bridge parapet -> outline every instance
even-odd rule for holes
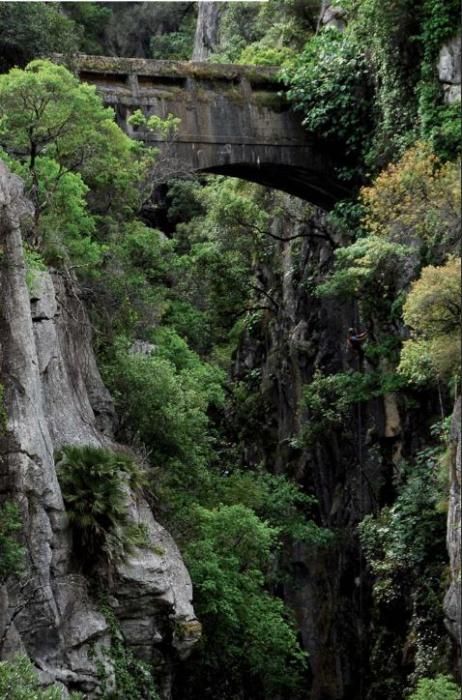
[[[168,143],[169,157],[176,161],[178,170],[214,172],[239,177],[287,191],[329,209],[339,198],[347,196],[348,191],[337,178],[333,160],[320,145],[308,134],[284,97],[277,67],[117,58],[77,54],[65,63],[84,81],[95,85],[106,104],[114,108],[119,125],[131,136],[142,139],[166,151],[165,137],[133,126],[128,121],[132,113],[139,109],[148,117],[154,114],[163,118],[171,114],[181,119],[174,143]],[[55,57],[57,61],[64,62],[62,57]]]
[[[270,89],[280,90],[281,86],[278,81],[279,68],[275,66],[263,66],[232,64],[219,64],[199,62],[174,61],[134,58],[95,56],[83,54],[75,54],[70,58],[55,55],[58,60],[65,61],[77,72],[95,76],[102,75],[113,76],[118,79],[132,75],[147,76],[160,79],[167,78],[182,80],[190,79],[203,80],[219,80],[225,82],[247,81],[251,84],[262,86],[263,85]]]

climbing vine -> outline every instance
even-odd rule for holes
[[[145,700],[160,700],[152,674],[152,669],[148,664],[136,658],[131,650],[127,648],[117,620],[112,610],[108,605],[104,605],[101,610],[109,626],[111,641],[109,649],[105,651],[93,649],[92,656],[95,660],[98,672],[100,686],[101,700]]]

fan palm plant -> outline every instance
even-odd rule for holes
[[[129,520],[128,503],[129,490],[139,489],[143,484],[143,472],[130,456],[99,447],[70,445],[63,447],[56,457],[58,476],[69,519],[73,529],[75,549],[80,555],[81,562],[94,563],[104,556],[108,562],[123,558],[134,544],[139,544],[140,536],[136,526]]]

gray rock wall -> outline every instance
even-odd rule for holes
[[[312,290],[332,264],[334,247],[342,242],[326,225],[325,214],[319,210],[312,212],[302,202],[280,195],[278,200],[290,214],[273,222],[273,234],[283,237],[302,236],[292,241],[279,244],[273,259],[259,274],[259,285],[270,292],[277,305],[266,314],[259,331],[244,339],[236,358],[235,371],[238,379],[249,370],[261,369],[261,383],[255,390],[259,397],[258,430],[255,426],[248,439],[249,449],[242,460],[245,465],[264,463],[268,469],[292,476],[318,499],[317,517],[323,525],[342,533],[336,544],[326,549],[299,544],[285,551],[283,565],[290,573],[284,581],[284,597],[295,613],[304,647],[309,652],[310,700],[332,700],[360,697],[358,682],[367,660],[367,605],[362,606],[362,593],[367,584],[364,568],[361,562],[356,526],[366,513],[374,510],[390,463],[377,454],[377,446],[390,430],[383,404],[374,400],[359,416],[356,411],[345,431],[331,429],[312,449],[301,449],[294,445],[294,439],[309,419],[297,408],[305,385],[310,381],[317,367],[328,373],[357,369],[356,360],[345,355],[345,341],[349,326],[355,325],[355,312],[353,306],[317,297]],[[364,449],[361,464],[359,444]],[[389,443],[400,441],[397,434]]]
[[[114,410],[111,398],[101,380],[91,345],[90,326],[75,283],[55,273],[39,273],[27,287],[21,228],[27,231],[27,220],[32,214],[31,206],[23,196],[21,182],[0,163],[0,376],[4,388],[7,425],[0,437],[0,499],[17,501],[21,510],[23,526],[22,536],[27,553],[25,574],[18,580],[8,579],[0,589],[0,657],[10,656],[19,651],[27,653],[41,672],[44,683],[56,680],[93,696],[98,682],[96,665],[90,652],[92,646],[104,659],[110,644],[108,626],[73,555],[72,540],[54,464],[54,450],[66,444],[116,447],[111,439]],[[149,534],[149,546],[138,550],[116,569],[109,590],[113,609],[128,643],[137,654],[156,667],[164,700],[170,697],[171,668],[176,659],[186,656],[200,635],[200,626],[193,613],[191,582],[178,550],[170,535],[157,523],[144,499],[133,494],[130,504],[133,521],[144,523]]]
[[[446,624],[449,631],[456,644],[459,661],[461,653],[462,641],[461,624],[462,626],[461,555],[461,454],[462,449],[461,398],[459,397],[455,404],[452,422],[450,440],[450,488],[447,527],[447,545],[450,562],[451,582],[445,598],[444,604],[446,616]]]
[[[192,59],[194,61],[204,61],[219,48],[219,36],[220,20],[224,4],[220,2],[207,1],[198,3],[198,13]]]
[[[461,100],[461,36],[458,35],[444,45],[441,49],[437,67],[439,79],[443,86],[445,103],[451,104]]]

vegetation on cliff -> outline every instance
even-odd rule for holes
[[[181,700],[304,699],[319,669],[306,652],[312,636],[299,627],[303,606],[290,611],[288,590],[316,575],[316,563],[358,556],[341,580],[352,607],[358,603],[353,568],[364,556],[360,594],[369,606],[361,622],[371,650],[366,662],[351,648],[352,667],[366,676],[368,700],[454,700],[456,689],[442,605],[446,581],[447,420],[452,399],[460,391],[460,212],[458,106],[446,102],[434,68],[441,45],[456,32],[458,7],[455,2],[344,0],[345,32],[321,24],[318,4],[286,0],[263,3],[227,3],[221,17],[220,46],[210,60],[281,64],[281,86],[306,127],[332,149],[342,149],[351,164],[340,175],[356,185],[359,194],[324,217],[311,206],[239,180],[202,175],[167,181],[153,194],[150,185],[156,154],[121,131],[93,88],[38,54],[78,50],[185,59],[190,55],[195,21],[193,3],[135,3],[132,15],[110,3],[0,3],[0,155],[23,180],[37,212],[26,234],[30,286],[36,270],[48,266],[78,281],[94,327],[94,342],[103,376],[115,400],[118,415],[117,440],[131,446],[133,457],[89,447],[65,447],[56,459],[63,495],[78,546],[75,553],[90,576],[96,563],[123,557],[144,535],[130,528],[125,491],[142,486],[157,517],[169,527],[180,547],[194,582],[196,611],[205,631],[200,648],[175,681],[174,691]],[[22,550],[14,534],[20,527],[16,510],[6,503],[0,512],[0,575],[18,575]],[[342,488],[357,497],[347,474],[335,483],[337,462],[375,478],[369,512],[353,502],[343,520],[337,513]],[[154,691],[133,684],[138,667],[113,628],[113,651],[119,662],[119,692],[155,698]],[[36,698],[60,697],[39,689],[32,671],[24,660],[0,666],[0,687],[23,674],[24,693],[36,691]],[[368,329],[368,339],[360,354],[345,350],[343,335],[352,323]],[[392,404],[402,418],[393,431],[378,424]],[[316,685],[327,693],[334,680],[316,676]],[[174,117],[150,125],[171,130]],[[119,29],[121,16],[129,21],[125,37]],[[323,461],[323,479],[314,467]]]

